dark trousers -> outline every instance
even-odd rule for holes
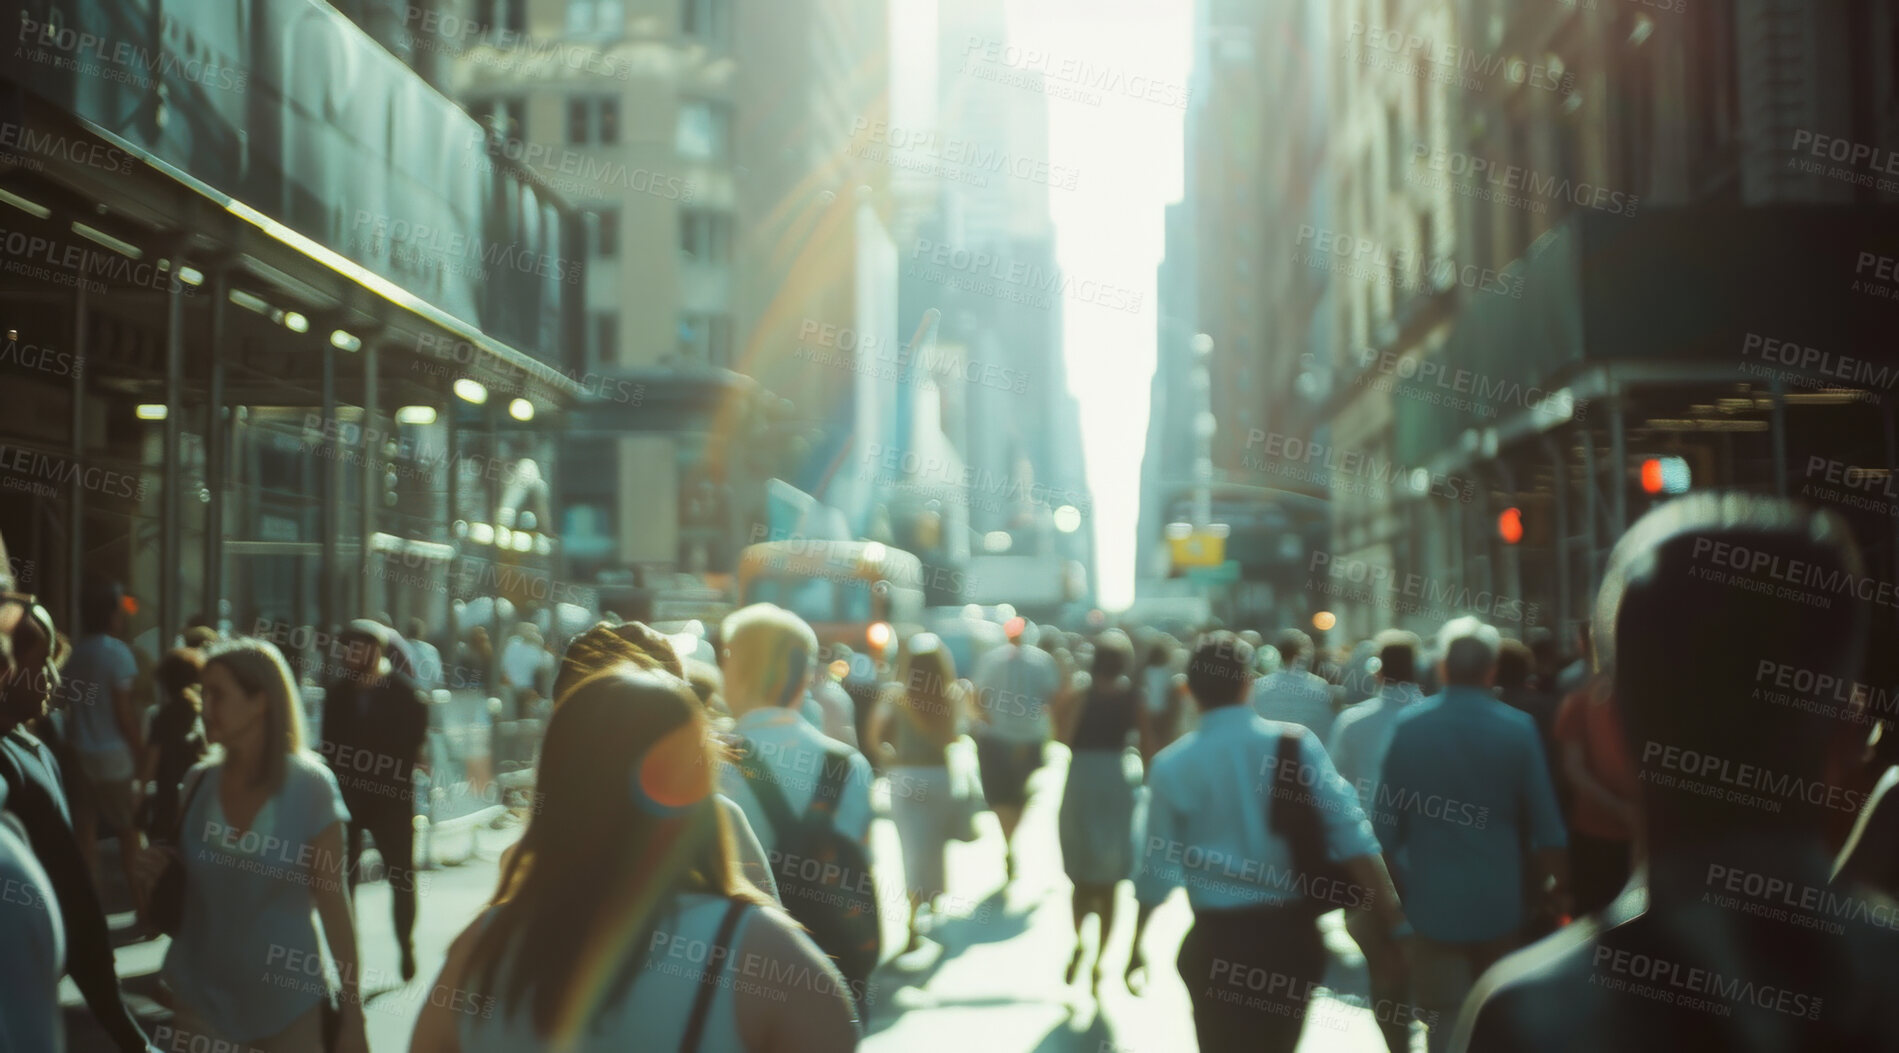
[[[1571,831],[1569,853],[1574,912],[1578,917],[1599,910],[1614,900],[1628,882],[1631,869],[1630,844],[1629,840],[1607,840]]]
[[[360,881],[359,863],[363,847],[363,832],[370,833],[383,860],[393,902],[396,933],[400,947],[409,949],[417,911],[414,845],[413,804],[407,799],[345,794],[345,803],[351,814],[347,837],[347,865],[352,894]]]
[[[1243,909],[1199,911],[1178,955],[1177,966],[1192,1001],[1196,1033],[1201,1053],[1228,1053],[1241,1050],[1257,1053],[1291,1053],[1297,1046],[1311,998],[1323,976],[1326,952],[1311,912],[1301,908],[1256,907]]]

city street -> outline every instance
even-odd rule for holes
[[[945,916],[918,951],[903,956],[903,884],[896,828],[886,817],[874,823],[872,837],[883,906],[886,961],[875,980],[876,1000],[862,1048],[873,1053],[934,1053],[965,1048],[971,1035],[982,1035],[990,1048],[1056,1053],[1174,1053],[1195,1048],[1187,995],[1173,967],[1173,956],[1190,918],[1179,895],[1156,913],[1149,930],[1150,982],[1138,999],[1119,984],[1135,913],[1131,888],[1125,885],[1099,1003],[1087,994],[1086,977],[1067,987],[1060,980],[1072,946],[1068,898],[1056,838],[1056,818],[1066,758],[1058,749],[1035,783],[1036,793],[1019,833],[1018,882],[1003,894],[1000,830],[987,815],[979,841],[951,846]],[[360,887],[357,910],[371,1053],[406,1051],[413,1024],[449,944],[494,889],[500,852],[520,836],[519,825],[496,829],[479,825],[438,837],[434,854],[443,864],[425,874],[415,943],[420,968],[416,982],[400,985],[387,884],[377,881]],[[1382,1049],[1370,1011],[1361,1005],[1365,988],[1362,960],[1333,915],[1325,919],[1330,957],[1327,980],[1333,991],[1315,1007],[1300,1049],[1354,1052]],[[164,1049],[163,1011],[153,999],[167,939],[120,946],[117,957],[122,983],[153,1039]],[[109,1050],[69,979],[61,987],[72,1050]],[[128,930],[130,913],[114,914],[115,930]]]

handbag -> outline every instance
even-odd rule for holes
[[[182,855],[174,852],[154,883],[146,911],[147,920],[162,933],[175,936],[181,926],[184,907],[186,874]],[[175,826],[169,838],[155,841],[158,846],[178,849],[182,843],[185,821],[196,794],[204,782],[205,774],[201,773],[184,788]]]

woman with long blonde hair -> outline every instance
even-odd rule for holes
[[[688,686],[668,674],[620,665],[589,677],[568,692],[551,716],[536,780],[546,805],[528,828],[502,879],[511,894],[490,906],[454,941],[434,990],[463,993],[462,999],[431,998],[419,1017],[411,1049],[417,1053],[446,1053],[556,1049],[576,1053],[633,1050],[845,1050],[857,1043],[851,992],[828,959],[790,919],[740,875],[724,816],[711,799],[716,777],[715,747],[704,712]]]
[[[962,734],[968,695],[967,683],[957,680],[954,659],[934,634],[922,633],[910,639],[900,659],[899,680],[887,688],[867,721],[865,744],[879,753],[889,777],[892,819],[899,833],[909,898],[907,953],[921,944],[916,918],[923,903],[933,902],[945,891],[945,850],[966,820],[965,805],[954,795],[949,765],[949,748]]]
[[[350,818],[334,776],[319,756],[307,749],[300,698],[282,654],[269,641],[241,638],[210,649],[202,668],[203,720],[214,753],[183,777],[177,845],[151,848],[138,859],[134,889],[147,910],[160,875],[173,860],[183,863],[183,909],[162,970],[176,1002],[175,1036],[184,1041],[273,1053],[315,1053],[324,1047],[323,1006],[331,999],[320,968],[308,972],[307,963],[321,961],[321,939],[337,966],[341,982],[338,1051],[365,1053],[367,1046],[358,981],[356,941],[345,874],[344,827]]]

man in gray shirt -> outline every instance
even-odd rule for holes
[[[1010,880],[1014,875],[1013,836],[1027,802],[1029,778],[1042,766],[1045,750],[1053,731],[1050,707],[1061,685],[1059,671],[1052,656],[1034,645],[1033,628],[1022,618],[1011,618],[1005,626],[1008,643],[982,656],[972,678],[977,691],[979,722],[974,729],[985,797],[1000,822],[1005,840],[1005,864]]]

